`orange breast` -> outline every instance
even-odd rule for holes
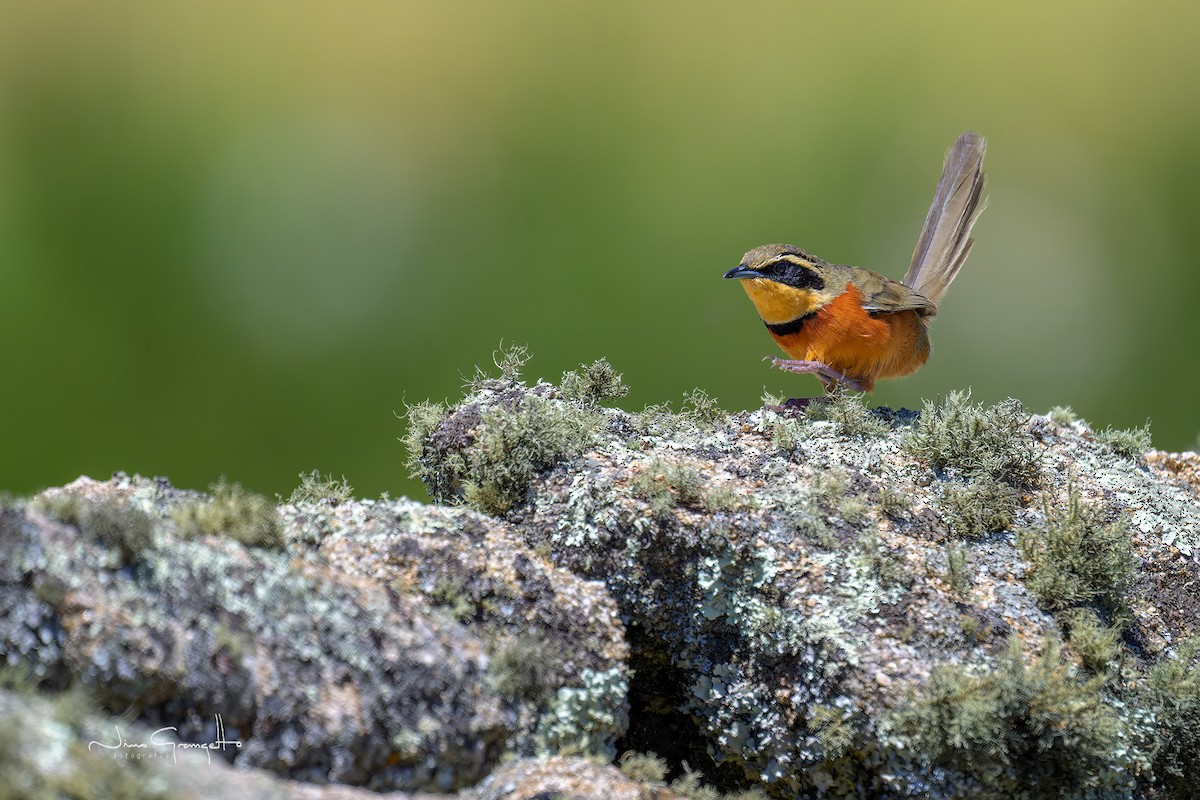
[[[851,283],[846,291],[807,318],[799,330],[792,333],[772,335],[783,350],[792,359],[819,361],[860,382],[870,389],[876,379],[901,376],[913,372],[927,360],[930,351],[925,320],[912,310],[873,316],[862,307],[863,293]]]

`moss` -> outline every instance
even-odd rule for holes
[[[796,450],[799,446],[809,435],[804,425],[792,417],[777,415],[771,415],[768,424],[768,433],[775,448],[780,451],[790,453]]]
[[[513,636],[500,637],[494,644],[491,651],[488,667],[491,683],[498,693],[510,699],[522,699],[540,703],[546,700],[552,688],[551,684],[554,674],[554,665],[562,661],[562,655],[550,642],[531,631],[523,631]]]
[[[497,396],[485,407],[478,401],[465,403],[447,415],[440,405],[422,404],[408,407],[408,432],[404,438],[409,452],[408,464],[413,477],[422,479],[436,502],[463,501],[486,514],[501,515],[522,501],[535,474],[567,458],[577,456],[593,443],[604,422],[598,411],[581,409],[578,405],[532,393],[519,384],[491,382]]]
[[[670,783],[669,789],[677,795],[690,800],[721,800],[721,793],[715,788],[705,785],[702,773],[692,770],[685,762],[683,775]]]
[[[172,516],[179,527],[180,535],[187,536],[225,535],[248,546],[276,549],[282,548],[284,541],[281,523],[274,505],[267,498],[244,489],[237,483],[228,483],[223,479],[210,487],[211,495],[208,499],[188,502],[175,509]]]
[[[1152,440],[1149,421],[1142,427],[1122,430],[1109,427],[1095,434],[1100,442],[1119,455],[1136,460],[1141,458],[1152,446]]]
[[[834,706],[819,703],[814,708],[808,722],[808,727],[813,733],[823,761],[833,761],[842,757],[851,749],[855,739],[855,732],[842,711]]]
[[[80,526],[86,512],[86,503],[77,493],[64,491],[51,494],[42,494],[33,501],[32,508],[52,518],[69,525]]]
[[[81,531],[86,535],[97,538],[107,547],[117,552],[120,556],[122,564],[133,564],[139,561],[145,553],[154,546],[154,530],[151,520],[146,514],[123,499],[109,498],[88,507],[81,522]]]
[[[967,549],[962,545],[951,543],[946,546],[945,553],[945,562],[944,577],[954,593],[961,598],[966,598],[972,584],[967,569]]]
[[[406,406],[404,418],[406,423],[405,433],[401,438],[407,454],[406,466],[410,477],[424,480],[433,469],[432,465],[437,461],[438,453],[432,436],[447,417],[448,409],[445,404],[426,401]]]
[[[1055,406],[1049,410],[1048,415],[1049,419],[1056,425],[1065,426],[1071,425],[1079,419],[1070,406]]]
[[[1053,641],[1046,641],[1043,654],[1027,666],[1015,636],[993,671],[980,674],[960,665],[936,667],[926,688],[909,709],[897,713],[892,720],[910,736],[919,758],[938,768],[958,773],[972,783],[966,784],[948,774],[960,796],[987,798],[1048,798],[1103,796],[1104,790],[1127,784],[1129,779],[1122,773],[1117,752],[1122,735],[1121,721],[1101,692],[1104,679],[1079,680]]]
[[[976,478],[985,476],[1015,487],[1035,486],[1041,479],[1041,464],[1033,439],[1027,428],[1029,415],[1018,401],[1010,399],[988,408],[970,402],[970,392],[953,392],[939,403],[927,402],[915,429],[905,440],[906,449],[916,457],[926,461],[937,472],[952,470],[966,477]]]
[[[580,365],[580,371],[568,371],[563,374],[559,391],[562,398],[594,407],[608,400],[624,397],[629,393],[629,387],[623,383],[622,377],[606,359],[601,358],[590,365]]]
[[[744,500],[729,484],[719,484],[717,485],[710,485],[702,492],[701,503],[704,510],[710,513],[725,510],[732,510],[742,506],[754,506],[753,499]]]
[[[838,507],[839,512],[844,521],[853,526],[861,525],[869,519],[870,505],[865,499],[859,496],[845,496]]]
[[[642,753],[627,751],[620,757],[618,765],[622,773],[632,780],[644,783],[658,783],[664,781],[668,772],[668,766],[665,760],[658,757],[654,752]]]
[[[1070,486],[1066,507],[1051,507],[1048,502],[1045,509],[1046,522],[1043,526],[1020,531],[1017,538],[1023,557],[1031,565],[1025,576],[1026,584],[1046,609],[1057,610],[1093,603],[1112,613],[1121,608],[1124,594],[1132,579],[1137,562],[1132,553],[1132,534],[1123,519],[1105,524],[1099,510],[1083,504],[1075,487]]]
[[[531,358],[528,348],[523,345],[511,345],[505,346],[502,342],[492,357],[493,364],[499,371],[499,376],[495,377],[478,365],[474,369],[472,376],[464,380],[464,387],[473,392],[496,388],[515,383],[520,380],[524,367]]]
[[[122,565],[136,564],[155,543],[153,524],[149,516],[122,498],[107,498],[91,504],[74,492],[60,492],[41,496],[34,503],[35,508],[45,514],[64,523],[78,527],[85,536],[97,539],[106,547],[118,553]]]
[[[725,794],[712,786],[706,784],[702,773],[691,768],[685,761],[682,775],[670,783],[668,787],[675,795],[690,800],[768,800],[767,796],[761,789],[755,788],[736,790]]]
[[[824,509],[831,510],[839,508],[846,499],[849,483],[849,479],[845,472],[837,469],[833,469],[814,473],[810,485],[810,497]]]
[[[698,427],[707,428],[713,428],[727,420],[728,416],[720,407],[716,399],[711,397],[703,389],[696,388],[684,396],[683,409],[681,415],[695,423]]]
[[[913,578],[905,568],[903,562],[893,554],[883,545],[874,529],[867,529],[860,534],[858,542],[860,553],[878,579],[881,585],[886,587],[904,585],[912,584]]]
[[[1059,618],[1066,631],[1070,648],[1082,665],[1096,675],[1108,673],[1114,666],[1121,653],[1121,626],[1117,625],[1109,626],[1104,624],[1096,612],[1087,608],[1072,608],[1061,614]]]
[[[864,398],[860,395],[842,391],[836,391],[809,404],[805,409],[805,416],[811,420],[822,420],[834,423],[840,435],[848,437],[859,437],[882,436],[890,432],[891,427],[868,409]]]
[[[1194,637],[1178,645],[1173,658],[1164,658],[1152,668],[1147,675],[1143,701],[1153,710],[1157,721],[1155,751],[1152,760],[1155,783],[1165,791],[1164,797],[1193,797],[1200,778],[1200,637]]]
[[[912,515],[912,501],[910,495],[892,486],[884,486],[878,492],[878,505],[881,511],[888,517],[892,519],[905,519]]]
[[[981,475],[968,482],[947,481],[942,488],[942,510],[952,536],[960,538],[978,538],[993,532],[1008,530],[1020,506],[1018,493],[1013,487],[987,475]]]
[[[447,578],[440,578],[434,585],[429,594],[430,601],[435,606],[443,609],[458,621],[465,623],[474,620],[477,609],[476,604],[470,595],[464,581]]]
[[[724,485],[708,486],[698,469],[687,465],[671,463],[663,459],[655,458],[631,478],[630,487],[633,495],[647,501],[653,516],[664,519],[677,505],[701,509],[710,513],[722,510],[729,510],[739,505],[739,496],[731,487]]]
[[[354,499],[354,489],[344,476],[340,479],[334,479],[332,475],[324,476],[316,470],[298,475],[302,481],[293,491],[289,497],[287,503],[291,504],[327,502],[332,505],[339,505],[348,501]]]

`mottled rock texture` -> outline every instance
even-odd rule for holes
[[[565,376],[559,385],[521,382],[519,358],[509,358],[498,379],[479,374],[462,403],[409,408],[410,468],[425,480],[437,505],[333,497],[266,506],[229,486],[203,496],[144,479],[82,480],[5,508],[0,524],[0,653],[25,690],[0,694],[14,715],[68,687],[87,691],[96,721],[115,713],[142,731],[174,724],[185,741],[212,741],[214,714],[244,746],[212,757],[235,760],[233,775],[262,796],[356,796],[357,789],[458,792],[463,798],[662,797],[772,796],[982,798],[1186,798],[1200,781],[1200,512],[1195,454],[1145,453],[1147,432],[1094,431],[1064,409],[1032,416],[1014,400],[986,408],[957,393],[915,412],[867,409],[859,398],[838,398],[800,410],[773,405],[730,415],[696,392],[678,413],[656,408],[634,414],[602,406],[623,391],[617,374],[603,361]],[[57,751],[67,774],[90,727],[72,722]],[[0,767],[27,764],[28,749],[0,740]],[[612,761],[622,751],[656,752],[662,760],[644,757]],[[164,786],[152,764],[141,783]]]
[[[239,766],[264,768],[288,778],[390,789],[454,789],[472,785],[492,771],[503,755],[555,751],[568,743],[602,753],[626,727],[626,646],[615,605],[602,586],[552,566],[519,540],[508,527],[464,509],[440,509],[402,500],[272,507],[275,547],[251,546],[219,534],[180,534],[200,498],[162,482],[120,477],[104,484],[85,479],[3,512],[0,524],[0,652],[10,673],[47,687],[82,685],[100,706],[151,727],[174,726],[185,741],[212,741],[215,715],[222,715],[226,737],[245,742],[233,755]]]

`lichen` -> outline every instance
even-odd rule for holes
[[[614,667],[605,671],[583,670],[580,677],[583,685],[559,688],[548,710],[542,716],[535,736],[540,753],[550,755],[571,747],[588,754],[602,754],[608,759],[615,757],[615,740],[628,726],[627,684],[623,669]]]

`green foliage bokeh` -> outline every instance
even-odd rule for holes
[[[463,378],[503,340],[530,346],[529,376],[555,379],[566,369],[607,356],[633,390],[622,406],[675,401],[697,385],[731,409],[756,407],[764,389],[788,396],[816,393],[817,381],[771,371],[760,359],[775,350],[742,292],[719,276],[754,245],[796,243],[827,259],[903,275],[948,144],[968,127],[987,135],[990,206],[977,229],[977,246],[933,326],[934,357],[915,377],[881,384],[873,402],[919,409],[923,399],[970,386],[985,404],[1015,395],[1036,411],[1067,404],[1098,426],[1135,427],[1152,417],[1155,446],[1177,450],[1195,443],[1199,272],[1200,136],[1200,53],[1192,37],[1200,12],[1190,4],[1061,3],[622,3],[88,4],[5,3],[0,54],[0,488],[20,492],[119,469],[170,476],[177,485],[204,487],[220,477],[286,496],[304,470],[345,475],[361,494],[424,494],[406,475],[397,417],[405,402],[458,397]]]

